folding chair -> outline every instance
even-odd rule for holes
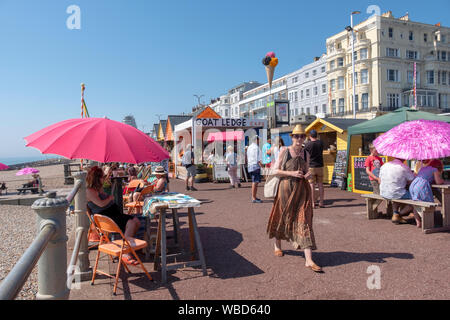
[[[111,241],[106,237],[102,237],[99,244],[91,285],[94,285],[95,279],[97,273],[107,276],[111,278],[115,278],[115,282],[113,291],[113,295],[116,295],[118,280],[121,266],[123,265],[128,273],[131,273],[126,264],[122,260],[122,256],[131,252],[141,266],[146,275],[150,281],[154,281],[150,275],[136,253],[136,251],[147,247],[147,243],[146,241],[130,237],[126,238],[118,226],[111,218],[96,214],[94,216],[94,221],[98,227],[101,233],[107,234],[108,233],[119,233],[122,239],[113,241]],[[118,257],[119,259],[115,277],[103,271],[97,269],[100,255],[101,252],[105,253],[111,257]]]
[[[155,185],[156,184],[153,184],[146,187],[142,190],[140,195],[137,201],[130,202],[125,205],[128,209],[128,213],[130,214],[134,212],[136,208],[141,208],[144,206],[144,202],[143,200],[147,194],[149,194],[153,192]]]
[[[128,202],[128,199],[130,195],[137,187],[141,185],[143,186],[145,185],[145,181],[141,179],[135,179],[131,181],[130,181],[126,188],[125,189],[123,196],[123,202],[124,204]]]
[[[88,249],[90,249],[94,248],[98,246],[102,237],[107,237],[107,235],[101,234],[100,230],[99,229],[95,224],[95,223],[92,218],[93,215],[89,207],[87,207],[86,215],[88,216],[90,223],[90,229],[89,227],[87,238],[88,236],[88,243],[91,242],[96,243],[96,244],[89,246]]]

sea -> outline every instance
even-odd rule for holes
[[[60,156],[52,155],[39,155],[37,156],[17,157],[8,157],[0,158],[0,163],[2,163],[8,165],[12,165],[16,164],[25,163],[43,160],[58,158],[62,158]]]

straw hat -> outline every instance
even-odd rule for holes
[[[158,166],[156,167],[154,172],[152,172],[152,175],[163,175],[167,173],[163,167],[162,166]]]
[[[302,125],[298,124],[298,126],[297,124],[290,135],[302,134],[306,135],[306,133]]]

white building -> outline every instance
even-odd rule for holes
[[[331,113],[328,104],[328,94],[326,65],[327,59],[326,55],[324,54],[320,57],[316,57],[313,63],[304,66],[298,70],[289,74],[286,76],[288,97],[290,104],[290,110],[291,117],[302,115],[314,115],[318,117],[324,117],[328,114]]]

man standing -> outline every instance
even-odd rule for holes
[[[310,141],[306,143],[305,149],[309,155],[309,171],[310,175],[309,180],[312,192],[311,191],[313,207],[314,209],[315,205],[315,184],[317,183],[319,190],[319,207],[322,208],[324,207],[324,198],[323,175],[323,171],[324,167],[323,160],[323,149],[324,149],[322,141],[318,139],[318,134],[316,130],[310,130]]]
[[[411,199],[410,191],[406,189],[407,184],[413,180],[414,180],[415,176],[409,167],[403,163],[403,160],[397,158],[392,161],[388,162],[382,166],[381,165],[379,178],[381,179],[380,186],[380,193],[382,197],[389,199]],[[408,222],[401,217],[413,211],[413,207],[409,205],[405,206],[399,213],[399,203],[393,203],[393,213],[392,222],[396,224],[404,224]]]
[[[383,160],[382,160],[373,144],[370,144],[369,147],[370,152],[370,156],[368,157],[367,158],[365,162],[366,172],[368,174],[370,182],[373,188],[373,193],[376,194],[380,194],[380,181],[381,181],[379,177],[380,171],[380,169],[383,164]]]
[[[262,165],[261,160],[261,152],[258,145],[259,139],[258,135],[251,138],[251,145],[248,147],[247,152],[248,172],[252,179],[252,203],[261,203],[262,201],[257,198],[257,191],[258,185],[261,181],[261,169]]]
[[[190,144],[188,144],[184,153],[182,157],[182,164],[186,169],[186,191],[197,191],[197,190],[194,186],[194,181],[196,173],[196,166],[194,163],[194,159],[193,146]]]

